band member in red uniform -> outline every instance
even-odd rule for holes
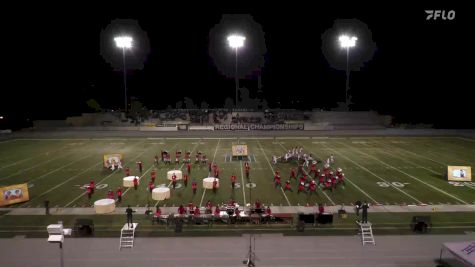
[[[136,190],[137,190],[138,184],[138,180],[136,175],[133,180],[134,188]]]
[[[140,161],[137,162],[137,163],[139,170],[140,173],[142,173],[143,167],[143,163]]]
[[[275,176],[280,176],[280,170],[276,169],[278,170],[275,170]]]
[[[155,169],[151,171],[151,178],[152,182],[155,182],[156,176],[156,170]]]
[[[324,173],[321,173],[319,177],[319,184],[318,185],[322,184],[323,186],[325,182],[325,177],[326,177]]]
[[[307,181],[307,175],[304,174],[300,179],[299,183],[304,183],[304,185]]]
[[[155,187],[153,182],[151,180],[148,185],[148,187],[151,194],[154,188]]]
[[[155,215],[153,216],[157,217],[160,217],[162,213],[160,207],[157,206],[156,209]]]
[[[304,183],[300,183],[298,187],[298,192],[296,193],[305,192],[305,184]]]
[[[130,176],[130,169],[131,168],[127,167],[125,169],[125,174],[126,176]]]
[[[280,176],[275,176],[274,179],[275,186],[276,188],[278,187],[282,187],[281,182]]]
[[[265,211],[265,214],[268,216],[272,215],[271,209],[270,206],[268,206]]]
[[[192,182],[192,187],[193,195],[195,195],[197,190],[197,182],[195,181]]]
[[[180,160],[181,155],[181,151],[176,151],[175,163],[178,164]]]
[[[114,199],[114,192],[111,190],[109,190],[107,196],[107,198],[112,199]]]
[[[296,172],[295,168],[291,168],[290,173],[290,178],[298,179],[296,177]]]
[[[187,170],[188,174],[191,174],[191,167],[192,167],[191,163],[187,163]]]
[[[117,190],[118,203],[119,202],[120,203],[122,199],[122,190],[120,186]]]
[[[236,203],[232,197],[228,202],[228,206],[233,206],[234,207]]]
[[[313,180],[310,182],[308,190],[310,195],[313,193],[317,194],[316,189],[317,186],[315,180],[311,179]]]
[[[183,178],[184,186],[187,187],[188,180],[189,178],[188,174],[184,173],[186,174],[183,174]]]
[[[92,195],[92,190],[90,186],[87,186],[86,190],[88,198],[89,199],[91,199]]]
[[[331,178],[325,178],[325,185],[324,190],[328,190],[332,191],[332,183]]]
[[[231,181],[232,189],[236,188],[235,187],[236,179],[237,179],[235,175],[233,174],[231,177]]]
[[[336,188],[336,186],[338,182],[337,177],[335,175],[331,175],[330,179],[331,177],[332,187],[335,188]]]
[[[258,199],[255,203],[255,209],[261,209],[262,207],[262,206],[259,200]]]
[[[94,192],[95,187],[95,183],[94,180],[91,180],[89,186],[91,189],[91,194],[95,193]]]
[[[311,168],[310,173],[309,171],[309,175],[313,174],[315,178],[315,175],[317,175],[317,168],[316,161],[313,161],[313,162],[310,168]]]
[[[216,166],[215,170],[214,171],[214,177],[219,178],[219,175],[220,171],[219,167]]]
[[[216,193],[218,188],[218,182],[216,178],[213,180],[213,192]]]
[[[212,171],[212,163],[210,162],[208,162],[208,165],[209,173],[213,172]]]
[[[180,205],[178,208],[178,214],[183,215],[186,213],[186,210],[183,205]]]
[[[291,187],[290,178],[288,181],[287,179],[285,186],[284,191],[288,191],[286,190],[293,192],[292,188]]]
[[[221,211],[218,205],[216,205],[214,212],[214,216],[216,217],[220,217],[220,213]]]
[[[249,179],[250,168],[250,164],[247,162],[245,162],[245,169],[246,179]]]
[[[172,185],[174,190],[176,187],[177,179],[177,175],[176,177],[175,173],[173,173],[172,178]]]
[[[200,209],[197,205],[194,210],[194,216],[200,216]]]
[[[345,185],[345,177],[344,173],[340,173],[340,175],[338,177],[338,182],[341,184]]]
[[[205,206],[206,210],[207,215],[208,214],[211,214],[212,212],[212,202],[209,200],[208,200]]]

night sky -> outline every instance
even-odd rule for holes
[[[292,108],[309,110],[313,108],[331,109],[344,100],[345,84],[345,72],[332,67],[322,52],[322,34],[330,28],[337,19],[357,19],[365,23],[370,30],[376,49],[370,60],[363,64],[359,71],[351,71],[350,82],[354,105],[352,110],[372,110],[395,116],[396,122],[431,123],[440,128],[473,128],[473,53],[469,43],[474,25],[468,4],[448,2],[444,4],[399,2],[362,5],[339,2],[331,6],[296,1],[247,3],[234,2],[224,5],[219,2],[203,5],[180,2],[176,4],[146,4],[133,1],[124,6],[114,1],[106,5],[58,6],[51,4],[5,9],[6,16],[2,18],[4,42],[0,114],[8,118],[11,125],[21,125],[28,119],[61,119],[87,111],[86,100],[93,98],[104,108],[113,109],[123,107],[123,85],[122,72],[113,68],[101,54],[101,33],[114,19],[134,19],[148,36],[149,52],[142,69],[128,71],[128,93],[150,109],[163,109],[186,97],[192,98],[196,104],[206,101],[212,107],[223,107],[225,97],[234,98],[234,80],[218,70],[209,50],[211,29],[220,22],[224,14],[249,14],[262,28],[266,48],[261,69],[263,95],[271,108]],[[426,9],[456,10],[455,20],[426,20]],[[257,72],[253,72],[241,80],[241,85],[249,89],[251,97],[257,96]],[[120,54],[112,44],[109,48]]]

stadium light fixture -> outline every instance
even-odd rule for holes
[[[125,51],[126,49],[130,49],[132,48],[133,38],[129,36],[118,36],[114,38],[117,47],[122,49],[123,59],[123,69],[124,89],[125,109],[125,113],[127,113],[127,87],[126,82],[127,84],[126,77],[126,70]]]
[[[348,110],[349,110],[349,102],[348,98],[349,84],[349,77],[350,73],[349,68],[349,48],[354,47],[356,46],[356,42],[358,38],[354,36],[345,35],[341,35],[339,38],[340,45],[342,48],[346,48],[347,53],[346,72],[346,82],[345,99],[345,103]]]
[[[238,67],[237,69],[238,63],[238,49],[244,46],[245,37],[241,35],[234,34],[227,37],[228,43],[231,48],[235,49],[235,55],[236,53],[235,60],[235,87],[236,85],[235,92],[235,105],[237,108],[238,102],[238,90],[239,86],[238,71]]]

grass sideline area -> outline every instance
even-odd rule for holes
[[[475,203],[475,182],[449,183],[445,177],[447,165],[475,166],[475,140],[456,136],[420,136],[416,137],[375,136],[371,137],[333,137],[261,139],[255,138],[131,138],[73,139],[17,139],[0,143],[0,187],[20,183],[29,183],[30,201],[9,206],[13,208],[24,207],[43,207],[44,200],[49,199],[51,207],[91,207],[95,200],[105,198],[109,189],[115,190],[122,185],[123,172],[106,170],[102,166],[102,155],[109,153],[124,153],[125,166],[131,167],[131,174],[140,176],[141,183],[138,190],[126,190],[119,207],[132,206],[175,206],[191,202],[202,207],[209,199],[214,203],[225,203],[232,197],[241,205],[259,200],[265,205],[276,206],[295,206],[321,203],[328,206],[348,205],[358,200],[366,200],[373,204],[388,205],[466,205]],[[332,168],[342,167],[347,183],[330,192],[319,188],[317,195],[297,194],[297,181],[292,181],[293,192],[286,192],[273,186],[273,174],[276,169],[280,170],[283,183],[289,178],[290,169],[296,163],[279,163],[275,166],[270,162],[273,155],[280,156],[293,147],[303,147],[306,153],[312,153],[318,160],[323,160],[333,154],[336,160]],[[172,191],[170,200],[154,201],[146,189],[152,169],[157,168],[156,186],[172,187],[165,174],[172,169],[185,169],[183,164],[153,166],[153,158],[162,150],[171,151],[173,163],[175,150],[192,151],[192,162],[196,152],[200,151],[221,168],[220,182],[221,186],[217,193],[202,188],[201,180],[209,175],[207,166],[193,164],[190,181],[194,179],[198,182],[198,192],[193,196],[190,184],[186,188],[180,180],[178,188]],[[78,217],[84,218],[89,216],[11,216],[0,210],[0,236],[22,234],[18,232],[7,233],[11,230],[25,231],[28,235],[44,230],[46,225],[61,220],[68,226]],[[474,230],[475,214],[467,212],[432,212],[433,233],[441,232],[448,233]],[[375,233],[411,233],[409,226],[413,213],[374,213],[370,211],[370,220],[374,223]],[[229,160],[232,144],[248,144],[250,156],[252,189],[243,174],[244,161]],[[257,226],[241,225],[215,225],[211,228],[199,226],[184,227],[184,232],[209,232],[213,234],[240,231],[248,231]],[[99,233],[114,232],[121,227],[124,217],[113,215],[93,215]],[[317,228],[316,234],[344,232],[354,234],[354,220],[341,221],[335,217],[334,226]],[[154,225],[137,215],[137,220],[144,220],[139,230],[150,235],[172,233],[172,229]],[[294,227],[276,225],[260,225],[259,228],[297,234]],[[91,200],[87,200],[84,187],[93,178],[98,186]],[[229,177],[233,174],[237,175],[238,185],[233,191]],[[138,159],[144,162],[144,172],[140,174],[135,163]]]
[[[285,235],[356,235],[359,229],[355,221],[357,217],[351,213],[346,220],[334,215],[333,224],[317,225],[307,224],[304,232],[296,232],[296,225],[284,224],[220,224],[204,225],[184,224],[182,233],[175,234],[175,225],[152,224],[151,217],[144,215],[136,215],[133,221],[139,223],[137,236],[143,237],[166,236],[229,236],[240,235],[251,232],[256,233],[281,233]],[[73,228],[76,219],[93,219],[95,230],[94,237],[116,237],[120,235],[120,231],[125,221],[125,216],[119,215],[86,215],[43,216],[38,215],[10,216],[0,216],[0,237],[12,237],[18,235],[23,235],[29,237],[47,237],[46,226],[62,221],[66,228]],[[375,213],[369,215],[369,219],[373,225],[373,231],[375,235],[415,234],[410,227],[413,216],[431,216],[433,226],[429,230],[429,234],[462,234],[475,232],[475,213],[469,212],[446,212],[442,213]]]

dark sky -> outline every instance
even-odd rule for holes
[[[307,109],[318,108],[330,109],[344,99],[345,72],[331,67],[321,52],[321,35],[338,19],[357,19],[367,24],[377,48],[373,58],[357,72],[351,72],[350,82],[355,110],[376,110],[381,113],[394,115],[398,121],[432,123],[439,127],[473,127],[473,54],[469,45],[474,24],[467,3],[448,1],[444,4],[409,2],[403,3],[399,1],[361,5],[351,2],[337,2],[332,6],[312,4],[313,1],[275,1],[242,3],[234,1],[226,5],[219,2],[202,5],[180,2],[173,4],[146,4],[132,1],[125,5],[115,2],[99,5],[42,5],[23,7],[12,7],[2,19],[4,40],[2,82],[0,112],[12,120],[37,119],[61,119],[87,111],[85,101],[93,97],[105,108],[116,109],[123,106],[122,72],[113,70],[100,54],[100,33],[114,19],[135,19],[149,36],[150,52],[142,70],[129,71],[128,76],[129,95],[135,96],[150,109],[165,108],[188,96],[198,103],[204,100],[214,107],[223,105],[225,97],[234,97],[234,80],[221,75],[209,55],[208,46],[210,29],[220,22],[223,14],[250,14],[260,24],[265,35],[266,54],[262,75],[263,92],[271,107]],[[425,9],[456,10],[455,20],[426,20]],[[241,80],[241,85],[249,88],[251,96],[256,96],[257,78],[252,76]]]

